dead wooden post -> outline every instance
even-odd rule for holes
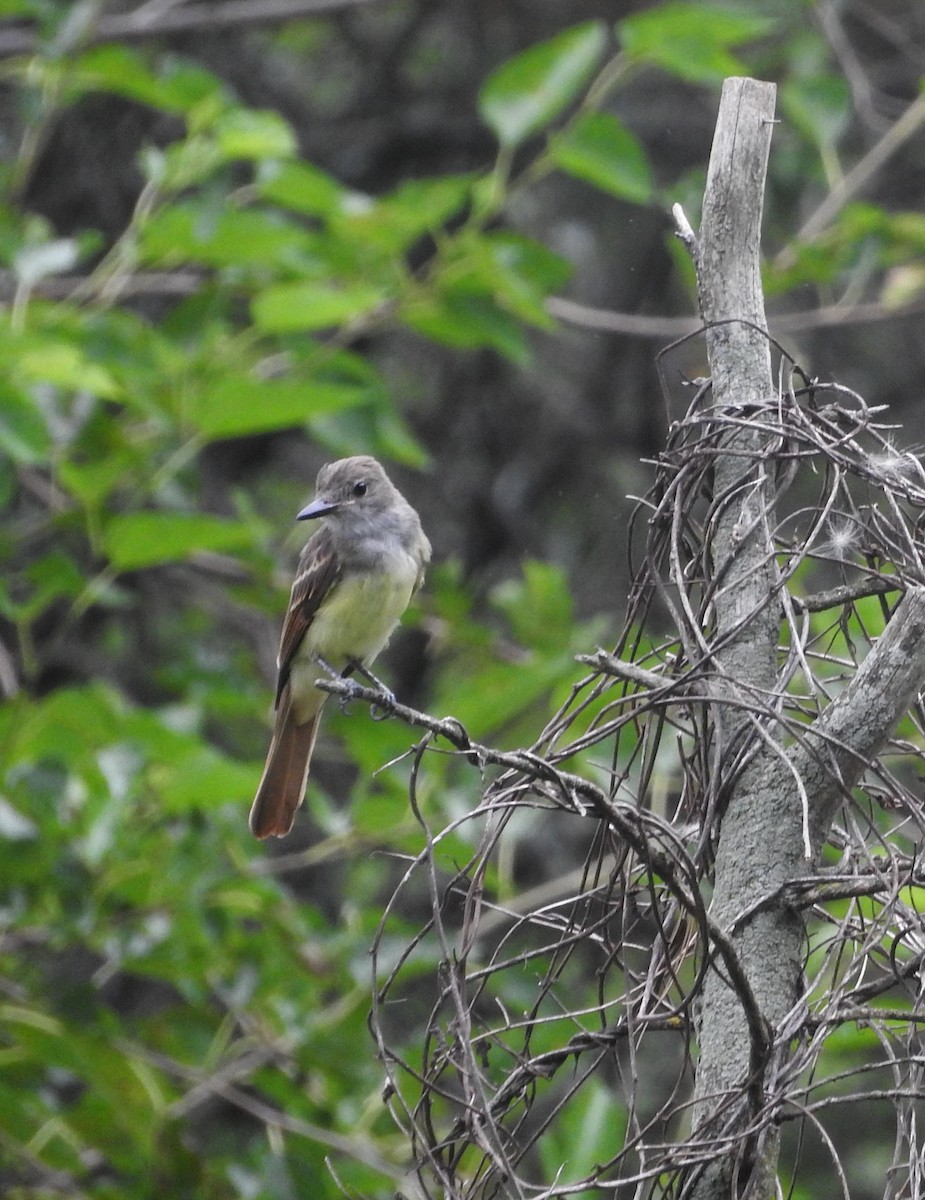
[[[706,323],[714,405],[739,417],[722,436],[715,461],[712,524],[713,695],[722,804],[710,918],[729,938],[748,988],[734,988],[716,960],[704,983],[693,1117],[694,1141],[716,1145],[717,1155],[690,1180],[694,1200],[718,1200],[741,1194],[760,1200],[775,1195],[778,1152],[777,1122],[761,1118],[753,1138],[746,1132],[768,1099],[768,1081],[773,1060],[787,1055],[791,1012],[799,1003],[803,929],[801,918],[784,903],[761,903],[807,869],[807,851],[822,846],[841,796],[880,748],[925,681],[925,589],[910,586],[885,632],[849,686],[808,731],[802,743],[785,749],[778,719],[782,682],[778,679],[777,650],[781,616],[774,548],[774,435],[748,423],[749,405],[766,401],[774,392],[760,275],[760,229],[765,177],[774,113],[775,86],[747,79],[728,79],[724,86],[711,157],[699,236],[680,221],[695,258],[702,315]]]

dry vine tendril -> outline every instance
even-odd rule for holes
[[[824,761],[808,732],[853,675],[905,589],[925,583],[919,528],[925,508],[925,473],[916,455],[896,448],[896,431],[856,394],[837,384],[809,383],[794,373],[776,395],[746,410],[717,408],[705,383],[672,431],[651,489],[638,505],[630,540],[640,549],[623,633],[614,649],[582,656],[591,669],[531,747],[511,752],[474,744],[460,725],[393,704],[389,711],[429,731],[414,751],[410,799],[424,836],[422,852],[408,864],[387,908],[373,952],[378,982],[371,1024],[387,1074],[389,1105],[415,1150],[418,1193],[433,1197],[560,1196],[592,1186],[627,1189],[658,1179],[665,1194],[682,1194],[691,1169],[774,1124],[800,1122],[807,1142],[836,1105],[884,1103],[877,1120],[893,1119],[895,1196],[917,1194],[915,1101],[923,1095],[916,1002],[925,935],[914,889],[925,883],[916,848],[925,831],[920,793],[925,764],[921,706],[916,702],[887,751],[866,763],[855,787],[838,786],[842,803],[824,853],[814,853],[808,817],[806,874],[759,902],[801,912],[807,931],[801,991],[785,1024],[772,1030],[762,1018],[728,936],[710,920],[705,900],[725,791],[772,725],[792,765],[794,747]],[[712,466],[719,453],[728,454],[728,432],[744,424],[764,431],[769,500],[764,514],[778,583],[767,601],[781,617],[777,685],[772,695],[726,691],[717,662],[711,609],[726,566],[715,560],[711,532],[729,496],[713,495]],[[723,971],[747,1015],[754,1069],[706,1137],[684,1136],[698,998],[706,970]],[[548,838],[582,848],[583,864],[563,871],[558,856],[548,878],[519,896],[499,896],[495,860],[523,828],[523,815]],[[481,801],[446,828],[432,831],[417,801],[418,789],[442,743],[453,746],[460,778],[480,778]],[[558,1120],[584,1121],[602,1102],[610,1115],[609,1152],[549,1180],[543,1142]],[[821,1057],[827,1035],[841,1024],[862,1022],[875,1032],[873,1050],[834,1081]],[[752,735],[723,742],[722,706],[748,714]],[[419,1061],[396,1048],[412,1020],[428,1028]],[[419,929],[398,951],[394,941],[413,913]],[[824,1132],[819,1137],[840,1172],[837,1145]],[[786,1169],[797,1171],[798,1138]]]

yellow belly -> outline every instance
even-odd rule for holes
[[[321,605],[293,659],[290,670],[291,690],[298,720],[304,722],[317,712],[326,697],[311,686],[319,676],[318,657],[340,672],[352,659],[369,666],[385,646],[411,599],[417,578],[417,570],[409,559],[407,569],[389,573],[381,572],[353,575],[341,579]]]

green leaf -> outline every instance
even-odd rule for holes
[[[653,186],[647,160],[640,144],[617,118],[608,113],[590,112],[582,116],[551,142],[550,157],[555,164],[570,174],[616,196],[634,203],[645,203],[651,199]]]
[[[16,361],[16,372],[24,383],[40,382],[50,384],[68,391],[87,392],[106,399],[114,399],[120,395],[121,389],[111,373],[104,367],[89,360],[76,345],[61,341],[49,341],[31,348],[23,349]]]
[[[525,646],[552,654],[568,646],[573,629],[573,607],[565,576],[562,570],[550,564],[537,561],[527,561],[523,568],[523,581],[512,579],[498,585],[491,594],[492,604],[506,614],[517,640]]]
[[[313,418],[311,428],[313,437],[329,451],[332,457],[344,457],[357,452],[357,448],[367,449],[378,456],[417,467],[423,467],[429,462],[427,453],[396,409],[392,401],[371,390],[369,403]]]
[[[334,281],[315,281],[280,284],[267,289],[253,299],[251,309],[255,325],[264,332],[274,333],[322,329],[343,324],[376,308],[385,298],[380,290],[364,283],[357,283],[341,286]]]
[[[156,1141],[157,1113],[152,1096],[132,1068],[131,1059],[121,1054],[114,1054],[107,1038],[101,1033],[87,1033],[77,1028],[44,1020],[42,1012],[29,1012],[23,1007],[5,1005],[0,1013],[0,1020],[12,1026],[15,1044],[44,1068],[54,1067],[86,1083],[77,1102],[68,1112],[69,1121],[61,1125],[77,1146],[87,1135],[93,1135],[109,1160],[123,1171],[131,1171],[147,1158]]]
[[[115,516],[107,523],[103,537],[104,550],[112,565],[119,570],[132,570],[169,562],[182,561],[202,550],[231,550],[248,544],[251,536],[247,528],[240,524],[211,516],[162,512],[139,512]]]
[[[607,36],[603,22],[593,21],[569,29],[549,40],[529,48],[497,69],[484,84],[479,97],[480,113],[504,147],[514,147],[555,118],[579,93],[597,66],[606,44]]]
[[[149,771],[150,782],[156,788],[165,811],[174,812],[214,807],[232,801],[248,800],[259,779],[259,769],[236,762],[204,744],[191,744],[187,752],[155,765]]]
[[[146,176],[162,193],[178,193],[203,183],[224,164],[225,159],[215,139],[209,135],[195,134],[183,140],[172,143],[163,149],[147,145],[139,157]]]
[[[200,432],[211,438],[235,437],[301,425],[317,416],[341,411],[367,401],[370,395],[367,386],[328,380],[273,380],[265,381],[239,376],[227,376],[195,398],[188,409],[189,418]]]
[[[295,157],[297,150],[297,141],[291,126],[275,111],[237,108],[224,113],[216,122],[214,131],[220,150],[229,159],[245,159],[252,160]]]
[[[477,677],[454,681],[452,670],[448,670],[445,677],[446,695],[439,698],[440,702],[450,706],[453,716],[478,737],[495,735],[542,701],[573,672],[574,661],[570,652],[552,656],[535,654],[515,662],[487,662],[479,671]]]
[[[625,53],[631,61],[660,67],[683,79],[701,83],[718,83],[728,76],[748,73],[743,65],[728,52],[728,48],[752,41],[768,33],[774,22],[767,18],[709,5],[674,3],[636,13],[618,24],[617,31]]]
[[[196,262],[215,267],[262,266],[304,270],[320,268],[312,253],[315,236],[278,213],[252,210],[209,211],[190,204],[177,204],[163,209],[147,222],[141,234],[140,249],[144,261],[154,263]]]
[[[192,64],[173,59],[160,75],[153,73],[138,54],[123,45],[110,44],[93,48],[80,55],[72,65],[74,82],[83,90],[106,91],[121,95],[154,108],[183,114],[189,112],[205,98],[219,94],[222,86],[215,76]]]
[[[523,236],[506,232],[484,235],[465,232],[445,248],[435,280],[436,292],[412,294],[401,313],[411,327],[453,345],[492,345],[521,362],[525,347],[520,333],[510,337],[517,326],[512,317],[547,330],[555,326],[545,307],[549,292],[562,286],[571,275],[571,265],[541,244]]]
[[[62,551],[54,550],[30,565],[25,574],[34,589],[27,602],[20,606],[20,612],[29,619],[34,619],[54,600],[60,597],[70,597],[78,595],[85,585],[84,578],[74,561]]]
[[[16,462],[34,464],[47,461],[51,448],[51,439],[43,416],[36,404],[2,381],[0,385],[0,449]]]
[[[96,508],[128,475],[134,465],[133,457],[126,453],[111,453],[105,457],[82,463],[65,460],[58,465],[58,476],[60,481],[86,508]]]
[[[465,207],[470,197],[473,181],[470,176],[448,176],[429,180],[415,180],[404,184],[388,195],[358,211],[345,213],[338,226],[353,239],[374,244],[388,254],[397,256],[424,235],[438,230]]]
[[[331,176],[309,163],[302,161],[268,164],[256,186],[259,193],[263,198],[297,213],[315,216],[330,217],[341,211],[345,197],[350,194]]]
[[[382,454],[391,460],[421,469],[429,465],[430,459],[427,450],[415,436],[412,430],[393,402],[391,400],[371,407],[372,429],[374,443]]]
[[[465,290],[447,290],[439,295],[432,295],[415,301],[402,310],[402,319],[407,326],[431,339],[452,346],[464,348],[492,347],[516,363],[525,364],[529,358],[529,350],[520,323],[503,310],[490,296],[475,294]]]
[[[482,249],[487,252],[485,265],[488,271],[486,282],[492,286],[496,301],[512,314],[541,328],[550,329],[555,326],[544,304],[551,291],[564,285],[571,275],[571,265],[539,243],[516,234],[498,233],[487,235],[482,241]]]
[[[4,730],[4,750],[7,762],[25,764],[46,758],[65,763],[74,764],[112,737],[118,726],[119,714],[113,695],[97,684],[84,687],[60,688],[38,702],[33,698],[16,710],[7,707],[7,714],[12,717],[10,727]]]

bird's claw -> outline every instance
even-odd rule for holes
[[[341,711],[346,714],[349,703],[354,700],[358,699],[357,693],[360,687],[353,680],[340,678],[340,682],[345,686],[346,690],[339,698],[339,703]]]
[[[381,696],[371,703],[371,717],[375,720],[384,720],[389,716],[396,703],[396,698],[393,692],[387,687],[370,671],[361,662],[355,661],[350,664],[350,669],[363,677],[369,685],[379,691]]]
[[[352,659],[343,671],[339,671],[320,656],[315,656],[315,660],[322,671],[331,678],[337,680],[345,689],[339,694],[339,706],[345,714],[350,701],[366,698],[360,696],[361,685],[349,677],[350,673],[355,672],[360,675],[369,686],[376,689],[381,695],[371,703],[371,715],[374,720],[386,719],[397,703],[394,693],[387,687],[360,662]]]
[[[396,697],[390,689],[383,687],[379,684],[382,693],[381,697],[371,704],[370,717],[374,720],[379,721],[387,719],[396,704]]]

